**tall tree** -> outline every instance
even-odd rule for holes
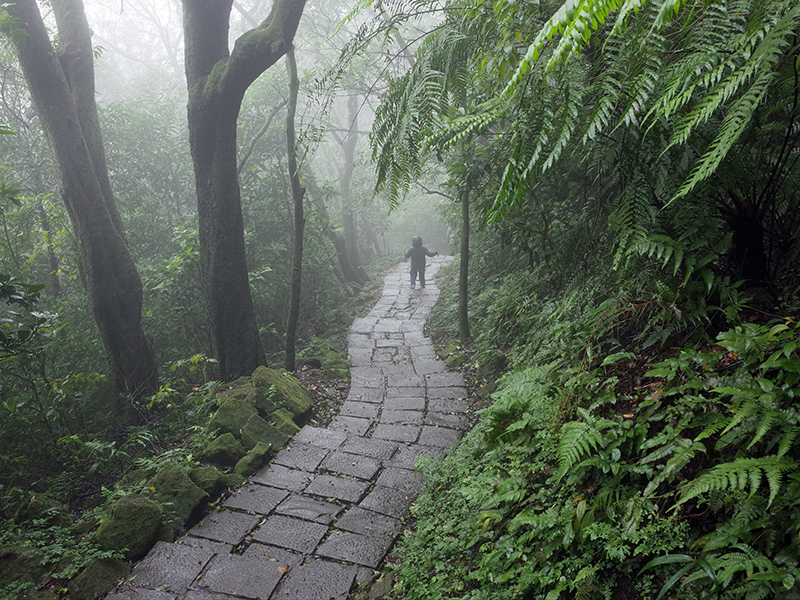
[[[83,279],[108,357],[116,389],[138,398],[153,392],[157,386],[157,370],[151,349],[141,325],[142,287],[139,276],[126,244],[122,224],[110,186],[94,94],[94,72],[91,33],[85,15],[82,0],[60,0],[52,5],[56,18],[59,37],[59,51],[54,50],[35,0],[20,0],[4,8],[13,19],[11,36],[38,115],[56,156],[66,206],[80,246]]]
[[[304,0],[275,0],[269,15],[261,24],[240,36],[230,52],[228,44],[229,23],[233,0],[183,0],[186,76],[189,95],[188,106],[189,139],[195,172],[201,251],[215,353],[225,380],[252,372],[265,358],[258,332],[248,278],[236,157],[236,126],[242,99],[249,86],[290,49],[305,4]]]

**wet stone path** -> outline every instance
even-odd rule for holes
[[[356,583],[368,579],[383,562],[401,530],[410,505],[421,491],[423,475],[413,468],[420,456],[441,457],[458,441],[467,425],[464,381],[460,374],[451,372],[436,357],[432,343],[423,335],[423,326],[440,293],[431,277],[452,258],[443,256],[429,261],[427,289],[409,289],[407,264],[401,264],[386,276],[383,296],[367,316],[354,321],[347,338],[352,365],[350,394],[328,428],[305,426],[277,456],[273,462],[175,543],[159,542],[133,572],[131,579],[107,598],[113,600],[224,600],[232,598],[271,600],[345,600]]]

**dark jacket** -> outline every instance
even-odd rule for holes
[[[438,252],[429,252],[427,248],[421,245],[419,246],[413,246],[405,253],[405,257],[411,259],[411,265],[418,268],[420,267],[424,267],[426,255],[428,257],[438,256]]]

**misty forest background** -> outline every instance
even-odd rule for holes
[[[473,431],[431,474],[390,574],[397,599],[800,598],[800,415],[797,401],[800,362],[800,7],[795,0],[620,0],[516,1],[306,2],[248,0],[216,3],[84,0],[90,39],[77,0],[39,2],[46,34],[20,33],[20,21],[37,2],[22,0],[2,12],[0,236],[0,494],[5,542],[65,545],[65,532],[44,521],[22,522],[15,507],[32,494],[46,494],[81,514],[100,510],[123,490],[122,476],[141,465],[191,465],[210,413],[208,385],[251,373],[260,362],[294,369],[305,358],[345,351],[343,334],[356,314],[371,303],[383,269],[399,261],[413,234],[457,261],[438,278],[443,294],[428,325],[443,359],[469,376],[476,411]],[[53,40],[69,101],[47,103],[53,92],[36,83],[36,40]],[[85,179],[69,179],[79,147],[103,150],[90,159],[99,204],[85,211]],[[65,103],[78,109],[80,143],[62,126]],[[241,198],[241,220],[212,194]],[[110,317],[108,300],[125,296],[126,313]],[[121,288],[109,294],[102,273]]]

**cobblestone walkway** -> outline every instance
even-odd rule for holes
[[[108,599],[119,600],[225,600],[233,597],[266,600],[325,600],[346,598],[355,582],[366,580],[384,561],[422,484],[422,475],[413,469],[418,456],[441,457],[461,436],[467,424],[464,382],[459,374],[450,372],[436,356],[431,342],[423,334],[423,326],[440,293],[431,277],[452,258],[443,256],[429,262],[427,289],[409,289],[407,264],[401,264],[386,276],[383,296],[368,315],[353,322],[348,337],[352,379],[349,396],[328,428],[305,426],[271,464],[225,501],[221,510],[212,513],[175,543],[159,543],[133,572],[133,579]]]

